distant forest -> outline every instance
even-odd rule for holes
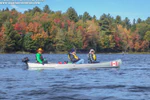
[[[148,52],[150,45],[150,16],[145,21],[139,18],[136,20],[130,21],[127,16],[124,20],[118,15],[114,18],[109,14],[105,14],[105,13],[98,18],[94,15],[95,16],[90,16],[89,12],[84,12],[83,15],[78,15],[74,8],[70,7],[64,14],[60,11],[52,11],[47,4],[43,9],[37,7],[37,6],[22,13],[19,12],[15,9],[11,9],[6,8],[0,11],[0,52],[8,53],[21,51],[30,52],[34,53],[39,47],[43,48],[45,52],[63,52],[67,51],[72,48],[79,50],[88,50],[92,48],[96,50],[96,52]]]

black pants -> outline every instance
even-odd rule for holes
[[[95,61],[90,61],[87,63],[99,63],[101,62]]]

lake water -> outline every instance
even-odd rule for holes
[[[112,68],[92,69],[88,69],[66,70],[68,69],[60,70],[45,70],[41,71],[35,70],[25,70],[26,67],[24,63],[21,62],[21,59],[28,56],[31,62],[35,62],[35,54],[0,54],[0,100],[150,100],[150,54],[124,54],[126,55],[118,54],[98,54],[97,59],[102,62],[107,61],[118,59],[122,59],[123,64],[121,65],[120,69]],[[43,56],[50,62],[55,62],[68,60],[67,55],[65,54],[44,54]],[[79,58],[83,58],[87,61],[87,54],[78,54]]]

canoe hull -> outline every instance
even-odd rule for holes
[[[48,69],[74,69],[78,68],[76,69],[81,68],[116,68],[120,67],[120,66],[122,63],[121,59],[117,60],[116,60],[108,62],[104,62],[91,64],[62,64],[50,63],[42,65],[43,64],[35,63],[28,63],[28,68],[29,70],[33,70]]]

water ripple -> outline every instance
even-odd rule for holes
[[[31,62],[35,62],[35,54],[0,54],[0,74],[1,72],[0,79],[0,99],[5,100],[62,100],[150,100],[150,72],[149,74],[150,68],[150,55],[138,54],[140,55],[134,54],[127,54],[123,55],[119,54],[98,54],[97,59],[102,62],[104,61],[108,61],[116,59],[122,59],[123,65],[118,69],[87,69],[65,70],[51,70],[33,71],[23,70],[26,68],[25,64],[21,62],[21,58],[29,57]],[[44,54],[43,56],[47,58],[50,61],[58,62],[59,61],[64,61],[68,59],[66,54]],[[86,54],[79,54],[79,57],[86,60]]]

